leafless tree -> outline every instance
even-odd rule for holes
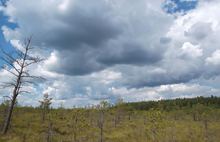
[[[42,79],[44,78],[40,77],[31,75],[28,69],[31,65],[38,63],[42,61],[42,59],[38,57],[33,57],[29,54],[32,54],[30,53],[33,48],[31,46],[31,37],[27,39],[26,39],[24,43],[22,44],[23,46],[22,50],[15,49],[14,54],[11,54],[7,52],[2,49],[0,59],[5,63],[2,68],[3,69],[7,71],[13,76],[12,80],[8,82],[4,82],[1,86],[3,88],[13,88],[12,95],[11,97],[10,95],[10,103],[3,126],[2,134],[6,134],[9,128],[9,127],[11,120],[13,111],[16,101],[18,95],[26,93],[30,93],[25,88],[25,86],[29,86],[35,84],[36,79],[44,80]]]

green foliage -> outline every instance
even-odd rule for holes
[[[220,108],[220,97],[210,96],[212,97],[204,97],[200,96],[202,97],[191,98],[187,98],[181,99],[180,98],[173,100],[164,100],[156,101],[140,102],[128,103],[124,103],[124,104],[126,107],[138,110],[149,110],[153,108],[156,109],[164,110],[165,111],[169,111],[179,109],[189,109],[195,106],[196,105],[200,104],[206,106],[208,106],[212,108]]]

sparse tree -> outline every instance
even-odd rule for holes
[[[42,119],[44,122],[45,118],[45,117],[50,107],[52,98],[49,98],[49,97],[48,93],[45,93],[44,96],[43,100],[39,101],[40,103],[40,107],[42,110]]]
[[[5,134],[7,133],[11,120],[14,107],[16,103],[17,96],[21,94],[27,93],[31,93],[24,88],[26,87],[35,84],[36,79],[40,80],[44,79],[42,77],[36,76],[31,75],[28,69],[31,65],[36,64],[42,61],[42,59],[38,57],[35,57],[31,56],[31,50],[33,49],[31,46],[31,37],[26,40],[25,41],[23,45],[21,50],[15,49],[14,53],[12,54],[11,54],[7,52],[2,49],[0,59],[6,64],[1,68],[7,71],[13,76],[12,80],[8,82],[4,82],[1,86],[3,88],[11,87],[13,88],[12,92],[12,96],[10,96],[10,104],[8,109],[3,127],[2,133]]]
[[[116,127],[120,122],[122,118],[121,118],[123,114],[124,109],[123,111],[123,105],[124,103],[122,98],[118,98],[117,102],[116,103],[116,109],[114,121],[114,126]]]
[[[99,111],[99,115],[98,126],[100,130],[100,142],[103,142],[104,140],[104,127],[105,117],[104,117],[106,109],[109,107],[109,103],[106,101],[101,101],[99,106],[98,107]]]

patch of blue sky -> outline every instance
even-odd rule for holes
[[[13,52],[14,50],[15,49],[11,46],[10,42],[5,40],[2,29],[2,26],[6,26],[12,29],[15,29],[17,26],[17,24],[9,22],[8,21],[8,17],[4,16],[2,12],[0,12],[0,48],[9,53]],[[3,63],[0,59],[0,67]]]
[[[196,8],[196,5],[197,7],[199,1],[197,0],[165,0],[165,1],[162,6],[162,7],[167,13],[172,14],[178,13],[185,14],[186,12]]]

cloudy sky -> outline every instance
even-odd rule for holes
[[[42,97],[42,93],[48,93],[53,99],[53,106],[59,106],[62,102],[66,107],[90,105],[99,103],[101,99],[114,103],[119,97],[126,101],[137,101],[166,99],[183,97],[206,96],[214,95],[220,97],[220,33],[220,0],[124,0],[24,0],[9,0],[6,7],[0,6],[0,47],[10,53],[16,49],[22,49],[21,43],[26,38],[33,34],[32,46],[36,49],[31,54],[41,56],[45,61],[30,68],[31,74],[44,76],[48,80],[29,87],[32,93],[19,96],[19,103],[23,105],[30,105],[37,106],[39,101]],[[5,70],[0,70],[0,83],[10,79],[10,75]],[[11,89],[0,89],[0,100],[3,101],[3,96],[11,93]],[[0,61],[0,66],[4,63]]]

